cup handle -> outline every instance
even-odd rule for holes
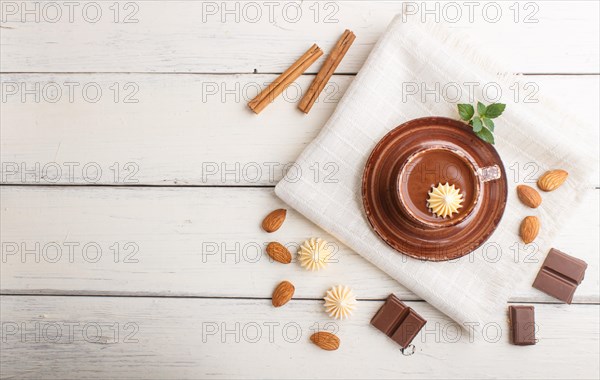
[[[493,165],[486,167],[477,169],[477,173],[479,177],[482,182],[486,182],[499,179],[501,178],[501,171],[499,166],[497,165]]]

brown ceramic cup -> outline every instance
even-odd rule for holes
[[[366,217],[374,232],[384,241],[398,252],[417,259],[431,261],[444,261],[459,258],[477,249],[490,237],[500,222],[506,206],[508,187],[502,161],[493,146],[480,139],[474,134],[471,126],[461,121],[442,117],[427,117],[406,121],[389,132],[377,143],[366,162],[362,180],[362,198]],[[467,193],[464,202],[463,213],[454,214],[454,218],[443,220],[434,216],[427,207],[428,192],[439,183],[453,183]]]
[[[399,171],[396,182],[397,186],[395,190],[401,211],[412,223],[427,228],[441,228],[455,225],[468,218],[475,208],[482,194],[481,188],[486,182],[500,178],[501,172],[497,165],[481,168],[469,154],[455,146],[436,144],[432,144],[424,147],[411,154],[404,162]],[[428,193],[440,183],[445,184],[455,185],[463,196],[462,206],[457,213],[445,218],[439,217],[431,212],[427,205]]]

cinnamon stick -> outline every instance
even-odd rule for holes
[[[315,44],[299,58],[299,59],[266,88],[262,91],[253,99],[248,104],[250,109],[257,114],[259,113],[280,94],[315,62],[324,52]]]
[[[323,90],[325,86],[329,81],[334,72],[339,65],[352,44],[356,37],[353,32],[346,29],[336,44],[333,50],[319,71],[308,90],[297,107],[305,113],[308,113],[316,101],[318,97]]]

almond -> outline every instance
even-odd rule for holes
[[[280,307],[284,305],[290,301],[295,291],[294,285],[287,281],[282,281],[276,288],[273,293],[272,298],[272,303],[274,307]]]
[[[267,232],[271,233],[279,229],[283,223],[286,217],[287,209],[277,209],[268,214],[265,218],[262,223],[262,228]]]
[[[328,332],[322,331],[313,334],[310,339],[313,343],[319,347],[324,350],[331,351],[338,349],[340,344],[340,339],[335,335]]]
[[[520,226],[520,236],[524,243],[528,244],[534,241],[538,234],[540,229],[540,223],[539,219],[535,216],[527,216],[522,222]]]
[[[566,180],[568,176],[568,172],[561,170],[551,170],[543,174],[538,180],[537,184],[540,189],[547,192],[552,191],[556,189],[562,185]]]
[[[542,200],[541,195],[533,188],[529,186],[525,185],[518,185],[517,188],[517,194],[522,203],[531,208],[537,208],[541,204]]]
[[[277,242],[272,242],[267,245],[266,251],[269,256],[274,260],[281,263],[286,264],[291,263],[292,257],[291,253],[286,247],[281,244]]]

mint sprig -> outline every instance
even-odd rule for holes
[[[458,111],[461,119],[471,125],[476,135],[481,139],[491,144],[494,144],[494,137],[493,133],[495,128],[494,119],[502,115],[507,105],[500,103],[494,103],[487,106],[480,102],[477,102],[477,116],[475,116],[475,108],[470,104],[458,104]]]

